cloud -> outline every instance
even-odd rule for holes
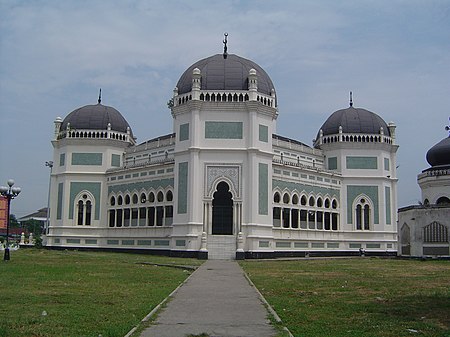
[[[166,104],[179,77],[188,66],[200,59],[222,51],[222,33],[229,32],[229,51],[253,60],[262,66],[272,78],[277,91],[279,106],[278,133],[309,143],[325,120],[333,111],[348,106],[348,91],[354,91],[355,104],[375,112],[398,124],[400,175],[399,204],[404,205],[419,197],[415,177],[428,164],[423,160],[426,150],[445,136],[445,132],[440,132],[449,115],[448,74],[450,67],[450,5],[440,1],[282,1],[118,1],[0,1],[0,122],[6,126],[0,136],[0,158],[8,158],[11,167],[2,168],[1,179],[15,178],[19,184],[34,191],[30,194],[24,192],[17,201],[18,212],[31,212],[43,206],[45,198],[35,198],[36,193],[46,195],[44,186],[48,180],[48,172],[42,163],[50,159],[54,117],[63,117],[75,108],[96,102],[99,87],[103,89],[104,103],[116,107],[127,119],[140,141],[171,132],[171,116]],[[18,146],[18,139],[23,144],[28,144],[25,152]]]

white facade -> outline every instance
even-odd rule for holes
[[[261,73],[252,68],[244,74],[247,88],[205,88],[205,82],[212,80],[197,67],[192,72],[192,87],[181,93],[175,87],[171,109],[173,120],[173,133],[136,145],[130,130],[114,131],[114,124],[98,130],[61,129],[61,119],[55,120],[54,165],[51,180],[51,209],[47,245],[54,248],[82,248],[140,250],[154,253],[205,258],[254,258],[288,256],[359,254],[363,249],[368,254],[397,254],[397,227],[396,223],[397,193],[395,125],[372,132],[349,133],[341,129],[334,134],[320,132],[314,147],[274,134],[278,112],[275,90],[260,92]]]
[[[427,159],[431,167],[425,170],[418,175],[417,180],[422,192],[422,198],[419,205],[413,205],[399,209],[398,217],[399,219],[399,234],[398,243],[399,247],[398,254],[402,256],[423,257],[450,257],[450,251],[450,147],[450,138],[445,138],[429,150],[427,154]]]

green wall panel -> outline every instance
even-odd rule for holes
[[[330,157],[332,158],[328,158],[328,169],[331,170],[337,170],[337,157]]]
[[[116,154],[112,154],[111,161],[111,166],[116,167],[120,167],[120,158],[121,156]]]
[[[59,166],[64,166],[65,164],[65,153],[61,153],[63,154],[60,154],[60,161]]]
[[[353,224],[353,211],[352,206],[355,199],[359,195],[363,194],[370,198],[374,206],[374,223],[377,224],[379,223],[379,205],[378,190],[378,186],[364,186],[349,185],[347,188],[347,215],[348,223]]]
[[[378,168],[377,161],[377,157],[373,157],[351,156],[347,156],[346,159],[346,168],[349,169],[376,169]]]
[[[188,123],[180,125],[179,136],[179,140],[181,141],[188,140],[189,138],[189,124]]]
[[[266,142],[267,144],[268,140],[268,126],[259,124],[259,141]]]
[[[338,189],[329,188],[309,185],[305,184],[292,182],[273,179],[272,182],[272,189],[278,188],[282,190],[286,189],[291,192],[295,190],[299,192],[303,191],[308,194],[311,193],[316,194],[322,194],[322,196],[327,194],[338,199],[339,201],[340,195],[340,190]]]
[[[260,163],[259,164],[259,178],[258,209],[258,213],[261,215],[267,215],[268,213],[268,164]]]
[[[385,170],[389,171],[390,169],[390,163],[389,158],[384,158],[384,170]]]
[[[102,153],[72,153],[72,162],[71,160],[72,165],[93,165],[98,166],[102,165]]]
[[[95,202],[95,208],[94,219],[97,220],[99,219],[100,207],[101,207],[100,200],[101,182],[70,182],[70,192],[69,215],[69,219],[73,219],[74,203],[75,198],[80,192],[85,190],[90,192],[94,196]]]
[[[174,178],[167,178],[165,179],[161,179],[145,181],[136,182],[132,183],[124,184],[113,185],[108,187],[108,194],[113,193],[117,193],[121,192],[123,193],[127,191],[131,192],[134,191],[139,191],[142,189],[146,190],[162,188],[164,189],[168,187],[174,187]]]
[[[385,189],[385,197],[386,215],[386,224],[391,224],[391,202],[390,187],[386,186]]]
[[[183,214],[187,213],[188,186],[188,162],[181,162],[180,164],[179,162],[178,173],[178,205],[177,210],[179,214]]]
[[[205,121],[205,138],[216,139],[243,139],[243,122],[227,122]]]
[[[57,218],[58,220],[62,219],[63,195],[63,183],[59,183],[58,186],[57,205]]]

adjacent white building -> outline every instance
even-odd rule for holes
[[[450,222],[450,136],[443,139],[435,145],[427,152],[426,157],[430,167],[418,175],[417,180],[422,192],[421,201],[420,205],[416,205],[400,208],[398,214],[400,231],[399,232],[399,255],[406,256],[421,257],[425,256],[436,257],[450,256],[449,234]]]
[[[172,132],[138,144],[128,123],[116,109],[102,104],[88,105],[75,110],[62,119],[56,118],[53,141],[54,163],[51,179],[51,212],[46,245],[55,248],[91,248],[109,250],[138,250],[150,253],[218,259],[319,255],[342,255],[359,254],[362,249],[368,254],[397,254],[397,191],[395,125],[367,110],[350,106],[332,113],[319,130],[313,146],[274,133],[278,115],[278,104],[275,88],[268,74],[254,62],[236,55],[223,53],[206,58],[191,65],[181,76],[173,92],[171,111],[173,122]]]

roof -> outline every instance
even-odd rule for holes
[[[18,219],[18,221],[26,221],[35,219],[36,220],[43,221],[47,219],[47,207],[43,208],[42,208],[35,212],[24,216]]]
[[[390,131],[385,121],[378,115],[372,112],[362,108],[355,108],[352,105],[348,108],[339,110],[333,113],[325,122],[320,129],[321,129],[324,135],[339,134],[339,127],[342,126],[343,133],[353,133],[376,134],[380,134],[380,128],[383,126],[384,134],[390,136]],[[317,139],[320,138],[318,134]]]
[[[302,146],[304,146],[308,148],[312,148],[310,146],[297,140],[296,140],[279,135],[275,134],[272,134],[272,138],[275,139],[283,141],[290,143],[296,144]]]
[[[433,167],[440,166],[446,166],[450,165],[450,136],[442,140],[429,149],[426,155],[427,162]]]
[[[108,130],[108,124],[111,124],[111,130],[126,133],[128,128],[129,128],[132,137],[131,128],[128,123],[118,110],[112,107],[103,105],[99,103],[95,105],[87,105],[74,110],[66,116],[61,125],[61,130],[65,130],[70,122],[70,129],[104,130]]]
[[[177,83],[178,93],[183,94],[191,91],[192,87],[192,72],[197,67],[201,72],[201,90],[248,90],[248,74],[251,69],[255,69],[258,80],[258,87],[257,91],[264,94],[270,95],[274,86],[268,74],[257,64],[252,61],[233,54],[228,54],[226,58],[221,54],[217,54],[198,61],[189,67],[182,75]]]

